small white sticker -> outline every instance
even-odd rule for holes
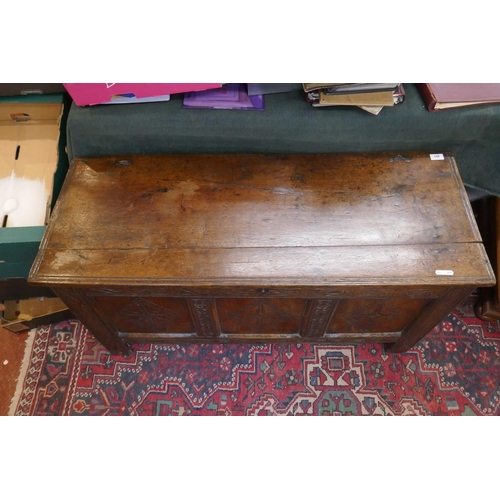
[[[444,160],[444,155],[442,154],[430,154],[430,159],[433,160]]]
[[[435,273],[437,275],[443,275],[450,276],[454,275],[454,271],[452,270],[436,270]]]

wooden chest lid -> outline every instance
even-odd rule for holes
[[[444,278],[435,271],[453,271],[451,281],[486,283],[493,279],[470,206],[453,158],[446,154],[436,161],[426,152],[400,153],[268,155],[247,154],[110,157],[77,159],[72,164],[30,276],[33,283],[155,282],[162,283],[287,283],[331,284],[345,281],[375,283],[381,280],[442,283]]]

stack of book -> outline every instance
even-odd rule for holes
[[[348,106],[356,106],[370,113],[377,115],[384,107],[397,105],[402,103],[405,98],[405,92],[402,83],[303,83],[303,89],[305,93],[307,101],[311,103],[313,107]]]

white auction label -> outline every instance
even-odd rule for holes
[[[452,270],[436,270],[435,273],[437,275],[445,275],[450,276],[454,275],[454,271]]]
[[[442,154],[430,154],[430,159],[433,160],[444,160],[444,155]]]

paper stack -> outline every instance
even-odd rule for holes
[[[397,105],[403,103],[405,96],[404,89],[402,83],[303,83],[303,89],[305,93],[307,101],[311,103],[313,107],[346,106],[356,106],[370,113],[377,115],[384,107]]]

